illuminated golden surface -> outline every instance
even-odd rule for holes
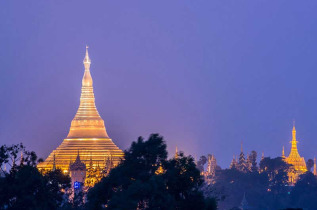
[[[161,163],[158,168],[155,172],[156,175],[163,174],[165,171],[162,166]]]
[[[70,162],[75,160],[79,150],[81,161],[88,165],[92,159],[92,161],[94,168],[98,166],[102,168],[106,167],[106,160],[111,156],[114,165],[117,165],[125,154],[118,148],[108,136],[103,120],[100,116],[95,105],[95,99],[93,89],[93,81],[90,72],[90,67],[91,61],[88,54],[88,50],[86,47],[86,54],[83,62],[85,67],[84,75],[82,81],[82,85],[80,103],[78,110],[73,120],[72,119],[70,130],[68,135],[57,149],[52,152],[43,163],[38,164],[38,169],[50,170],[53,168],[54,156],[55,153],[55,162],[56,168],[59,168],[67,172]]]
[[[291,183],[295,183],[296,182],[299,175],[306,172],[307,170],[306,164],[304,158],[305,157],[301,157],[298,152],[297,148],[296,131],[295,126],[294,124],[292,132],[291,151],[288,157],[285,158],[285,161],[289,164],[293,165],[295,171],[291,172],[288,173],[289,179],[289,180]]]

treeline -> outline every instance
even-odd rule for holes
[[[0,149],[0,163],[1,167],[0,188],[0,209],[201,209],[212,210],[217,209],[217,203],[215,198],[209,196],[205,196],[201,190],[204,183],[203,179],[200,174],[192,157],[179,153],[177,157],[170,159],[167,158],[166,144],[163,138],[157,134],[153,134],[146,141],[141,137],[136,141],[132,143],[130,148],[125,153],[125,159],[104,178],[87,192],[79,193],[73,193],[70,184],[70,177],[64,174],[58,169],[42,175],[36,168],[37,158],[35,153],[26,151],[23,145],[15,145],[8,147],[4,145]],[[9,164],[11,170],[5,171],[2,167]]]
[[[260,161],[258,170],[250,170],[244,171],[237,167],[233,167],[230,169],[218,170],[212,184],[211,184],[203,190],[210,196],[215,196],[219,198],[219,209],[237,209],[241,204],[244,195],[244,193],[250,209],[282,209],[293,208],[316,209],[317,203],[317,199],[314,198],[317,194],[317,178],[309,171],[306,173],[301,175],[295,186],[289,186],[288,172],[292,170],[292,166],[284,162],[281,157],[274,158],[266,157]]]
[[[22,144],[15,145],[9,146],[4,145],[0,147],[0,163],[1,167],[0,172],[0,209],[14,209],[18,210],[25,209],[57,209],[61,207],[71,206],[71,203],[68,201],[69,191],[71,189],[70,178],[68,175],[64,175],[60,170],[50,171],[44,175],[40,173],[36,167],[37,159],[35,152],[28,152]],[[7,171],[7,166],[9,166]]]
[[[35,152],[28,152],[22,144],[10,146],[0,146],[0,209],[129,209],[239,209],[244,194],[250,209],[278,209],[295,208],[316,209],[317,203],[315,196],[317,192],[317,178],[310,172],[301,175],[295,186],[289,186],[287,173],[292,167],[280,158],[263,158],[257,165],[255,152],[246,159],[244,165],[244,159],[240,154],[240,159],[229,169],[223,169],[214,166],[216,172],[210,184],[205,183],[200,171],[203,162],[201,158],[196,166],[194,159],[181,153],[171,159],[167,158],[166,144],[163,138],[157,134],[153,134],[146,140],[140,137],[137,141],[133,142],[129,149],[125,151],[125,159],[105,177],[91,189],[76,194],[72,190],[70,177],[57,169],[44,174],[40,173],[36,167],[37,159]],[[6,171],[4,166],[8,166]]]

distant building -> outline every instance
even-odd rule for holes
[[[206,184],[211,184],[213,181],[215,177],[216,173],[216,171],[220,169],[220,168],[217,164],[217,162],[215,157],[212,153],[212,155],[208,154],[207,163],[207,167],[205,171],[201,172],[201,175],[203,175],[205,180],[208,183]]]
[[[74,188],[79,188],[85,183],[86,173],[86,166],[80,159],[79,151],[78,150],[78,154],[74,163],[70,163],[69,168],[70,175],[71,179],[72,185]]]
[[[213,176],[215,174],[217,166],[217,162],[215,157],[212,153],[212,155],[208,155],[208,159],[207,172],[208,174]]]
[[[232,169],[236,169],[240,171],[245,173],[251,171],[251,167],[252,165],[249,154],[248,156],[247,154],[247,159],[245,159],[245,156],[243,150],[243,145],[241,142],[241,150],[238,158],[234,156],[230,164],[229,168]]]
[[[250,208],[250,207],[246,199],[245,192],[244,195],[239,209],[242,210],[249,210]]]
[[[238,168],[238,164],[235,156],[233,156],[233,158],[230,164],[229,168],[232,169],[237,169]]]
[[[292,134],[291,149],[290,153],[288,157],[285,157],[284,151],[284,147],[282,153],[282,157],[285,161],[287,163],[293,165],[293,170],[292,170],[288,173],[289,179],[290,184],[295,184],[298,179],[299,176],[307,171],[306,163],[304,157],[301,157],[299,154],[297,147],[296,133],[295,124],[293,126]]]
[[[241,141],[241,151],[239,157],[238,165],[238,169],[242,172],[247,172],[248,170],[248,164],[245,158],[245,156],[243,150],[243,145]]]

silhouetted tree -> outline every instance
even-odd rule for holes
[[[258,171],[257,162],[257,152],[255,151],[251,151],[250,156],[249,154],[249,158],[251,163],[251,170],[252,172],[256,172]]]
[[[199,190],[199,189],[203,182],[194,162],[194,159],[190,156],[185,156],[181,152],[177,159],[172,159],[165,162],[164,167],[166,171],[162,176],[166,182],[167,191],[172,197],[174,201],[174,207],[177,209],[204,209],[204,201],[203,194]]]
[[[33,152],[26,151],[24,146],[21,144],[8,147],[4,145],[0,147],[0,159],[1,163],[8,163],[11,167],[9,173],[5,173],[5,176],[0,178],[0,209],[56,209],[62,206],[67,200],[67,195],[64,193],[70,185],[70,178],[62,173],[60,170],[50,172],[43,176],[36,167],[36,154]],[[16,164],[19,157],[20,159],[20,164]],[[18,156],[22,153],[23,155]]]
[[[50,200],[51,199],[52,199],[57,202],[57,206],[62,206],[65,201],[65,197],[64,199],[65,194],[71,187],[71,178],[67,175],[63,174],[63,172],[59,169],[57,169],[53,171],[50,171],[44,175],[44,176],[46,183],[47,190],[48,190],[51,196]],[[68,195],[66,194],[66,200],[67,202]]]
[[[0,169],[3,173],[4,172],[2,167],[5,163],[6,164],[10,167],[13,172],[15,171],[17,166],[22,164],[23,165],[29,165],[34,167],[36,164],[37,157],[35,152],[31,151],[27,151],[22,143],[14,145],[13,145],[9,146],[3,144],[0,148]]]
[[[247,164],[245,158],[245,156],[242,150],[239,156],[238,169],[243,172],[247,172],[248,170]]]
[[[199,189],[202,182],[199,171],[196,167],[194,160],[191,156],[186,156],[182,153],[175,159],[167,160],[167,156],[166,145],[162,137],[157,134],[152,134],[146,142],[140,137],[137,142],[133,142],[131,146],[125,153],[125,159],[115,168],[111,170],[109,175],[101,180],[101,182],[96,184],[88,193],[88,198],[87,209],[100,209],[106,205],[108,209],[205,209],[210,203],[205,200]],[[159,172],[159,167],[163,167],[163,171]]]
[[[308,159],[306,163],[307,170],[311,172],[312,167],[313,169],[314,164],[314,160],[310,159]]]
[[[222,195],[218,204],[220,209],[229,209],[240,206],[244,191],[248,195],[247,200],[250,206],[254,209],[282,209],[288,206],[289,198],[288,194],[289,190],[287,173],[290,169],[291,165],[287,164],[280,158],[264,158],[260,163],[260,173],[256,170],[256,161],[253,161],[254,170],[250,172],[245,172],[235,169],[229,169],[221,170],[217,173],[213,184],[210,191],[215,195]],[[256,160],[256,153],[252,151],[248,158],[251,160]]]
[[[290,202],[291,200],[291,205],[295,207],[299,207],[309,209],[316,209],[317,205],[317,201],[316,197],[317,193],[317,178],[311,172],[307,172],[304,174],[300,175],[299,179],[291,192],[291,197]]]
[[[244,191],[248,194],[248,203],[257,209],[266,208],[266,202],[265,197],[267,193],[269,182],[268,178],[266,174],[252,173],[247,173],[234,169],[225,169],[218,172],[215,179],[215,182],[211,188],[214,194],[219,196],[219,209],[230,209],[234,207],[240,206]]]
[[[266,157],[260,161],[260,171],[262,172],[266,172],[271,180],[273,180],[278,173],[279,172],[285,172],[287,173],[291,166],[291,165],[286,163],[281,157],[277,157],[272,159],[270,157]]]
[[[288,183],[288,172],[292,169],[292,165],[286,163],[281,157],[277,157],[272,159],[270,157],[266,157],[260,161],[260,170],[262,174],[266,174],[269,178],[269,182],[267,200],[268,206],[273,209],[282,209],[286,207],[287,207],[288,199],[288,188],[289,190]]]
[[[197,167],[201,173],[202,172],[204,171],[204,165],[206,164],[207,160],[206,156],[201,156],[199,160],[197,162]]]

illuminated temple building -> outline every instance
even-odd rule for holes
[[[68,135],[56,150],[53,150],[44,162],[38,164],[38,169],[46,171],[54,168],[61,169],[64,173],[69,173],[69,167],[72,163],[72,161],[78,162],[80,153],[80,161],[86,165],[87,171],[87,176],[90,174],[88,170],[101,171],[108,168],[111,163],[111,167],[115,166],[120,162],[124,155],[124,154],[114,143],[109,137],[106,131],[103,119],[100,116],[95,105],[95,99],[93,89],[93,81],[90,72],[90,67],[91,61],[88,54],[88,47],[86,47],[86,54],[83,62],[85,69],[82,81],[82,86],[81,90],[80,103],[77,113],[72,121]]]
[[[296,133],[295,124],[293,126],[292,134],[291,149],[290,153],[288,157],[285,157],[284,150],[284,146],[283,149],[282,154],[282,158],[289,164],[293,165],[293,170],[288,173],[289,178],[289,182],[292,184],[296,183],[297,180],[299,176],[307,171],[306,163],[305,162],[304,157],[301,157],[298,152],[297,147]]]

